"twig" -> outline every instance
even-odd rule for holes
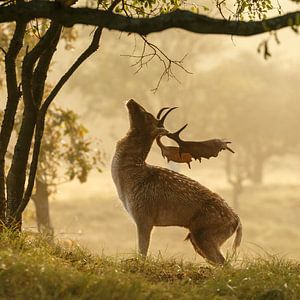
[[[163,71],[160,76],[155,87],[151,90],[155,93],[158,89],[164,77],[175,79],[179,84],[180,82],[176,76],[173,71],[173,66],[178,67],[190,75],[192,73],[184,67],[183,62],[186,57],[186,54],[179,60],[174,60],[172,59],[156,45],[148,41],[146,37],[142,35],[139,35],[143,42],[143,44],[140,55],[121,55],[129,57],[136,59],[136,62],[131,67],[137,67],[135,73],[138,73],[141,69],[149,64],[152,60],[156,58],[161,64],[163,68]],[[150,49],[151,53],[147,53],[148,49]]]
[[[6,57],[7,54],[7,51],[2,47],[0,47],[0,49]]]

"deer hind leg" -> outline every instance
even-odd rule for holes
[[[194,232],[190,232],[187,238],[188,240],[189,238],[196,252],[213,264],[223,265],[225,263],[225,259],[221,252],[220,251],[219,247],[215,241],[206,233],[204,235],[202,231],[198,231]]]
[[[142,224],[137,224],[138,243],[139,252],[142,256],[146,256],[148,251],[150,240],[151,232],[153,227],[152,225]]]

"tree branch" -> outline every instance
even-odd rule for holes
[[[107,10],[107,11],[88,8],[66,8],[58,7],[56,2],[41,1],[36,2],[29,2],[0,8],[0,22],[9,22],[19,20],[23,20],[28,21],[37,18],[44,18],[53,20],[67,27],[77,24],[93,25],[113,30],[136,33],[144,35],[155,32],[159,32],[174,27],[197,33],[206,34],[222,34],[244,36],[250,36],[290,26],[299,25],[300,21],[300,11],[297,11],[276,17],[258,21],[232,21],[221,19],[217,19],[183,10],[178,10],[165,14],[151,18],[136,18],[115,14]]]
[[[51,62],[51,61],[56,50],[57,45],[61,34],[62,26],[58,24],[56,31],[56,36],[54,35],[53,39],[49,44],[47,48],[41,55],[38,62],[33,74],[33,79],[32,83],[33,95],[35,101],[39,106],[42,101],[44,94],[44,90],[48,72]]]
[[[25,106],[30,105],[36,110],[37,110],[39,104],[36,99],[34,99],[32,84],[33,73],[35,64],[41,56],[51,43],[53,39],[61,29],[61,25],[53,21],[52,21],[50,26],[46,33],[29,53],[27,53],[23,61],[22,68],[22,83],[24,103]]]
[[[135,73],[138,73],[141,69],[149,64],[152,60],[157,59],[162,66],[163,70],[158,80],[156,86],[152,90],[155,94],[160,87],[161,82],[165,76],[168,80],[171,78],[175,79],[179,84],[180,82],[173,72],[173,67],[177,67],[189,74],[192,73],[184,67],[183,62],[186,57],[186,54],[179,60],[175,60],[170,58],[164,51],[154,44],[149,41],[145,36],[139,35],[143,42],[143,46],[140,52],[140,54],[136,55],[137,54],[121,55],[136,59],[135,63],[130,66],[137,68]]]

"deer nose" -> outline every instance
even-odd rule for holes
[[[127,101],[126,100],[126,105],[127,107],[134,104],[138,104],[132,99],[131,99]]]
[[[131,99],[127,101],[126,104],[126,105],[129,110],[131,109],[138,110],[144,112],[145,112],[145,109],[139,104],[135,101],[135,100]]]

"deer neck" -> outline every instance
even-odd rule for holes
[[[118,164],[122,167],[137,167],[145,165],[145,161],[147,157],[154,140],[154,137],[152,137],[148,134],[143,133],[135,130],[131,130],[123,139],[118,142],[114,159],[118,161]]]

